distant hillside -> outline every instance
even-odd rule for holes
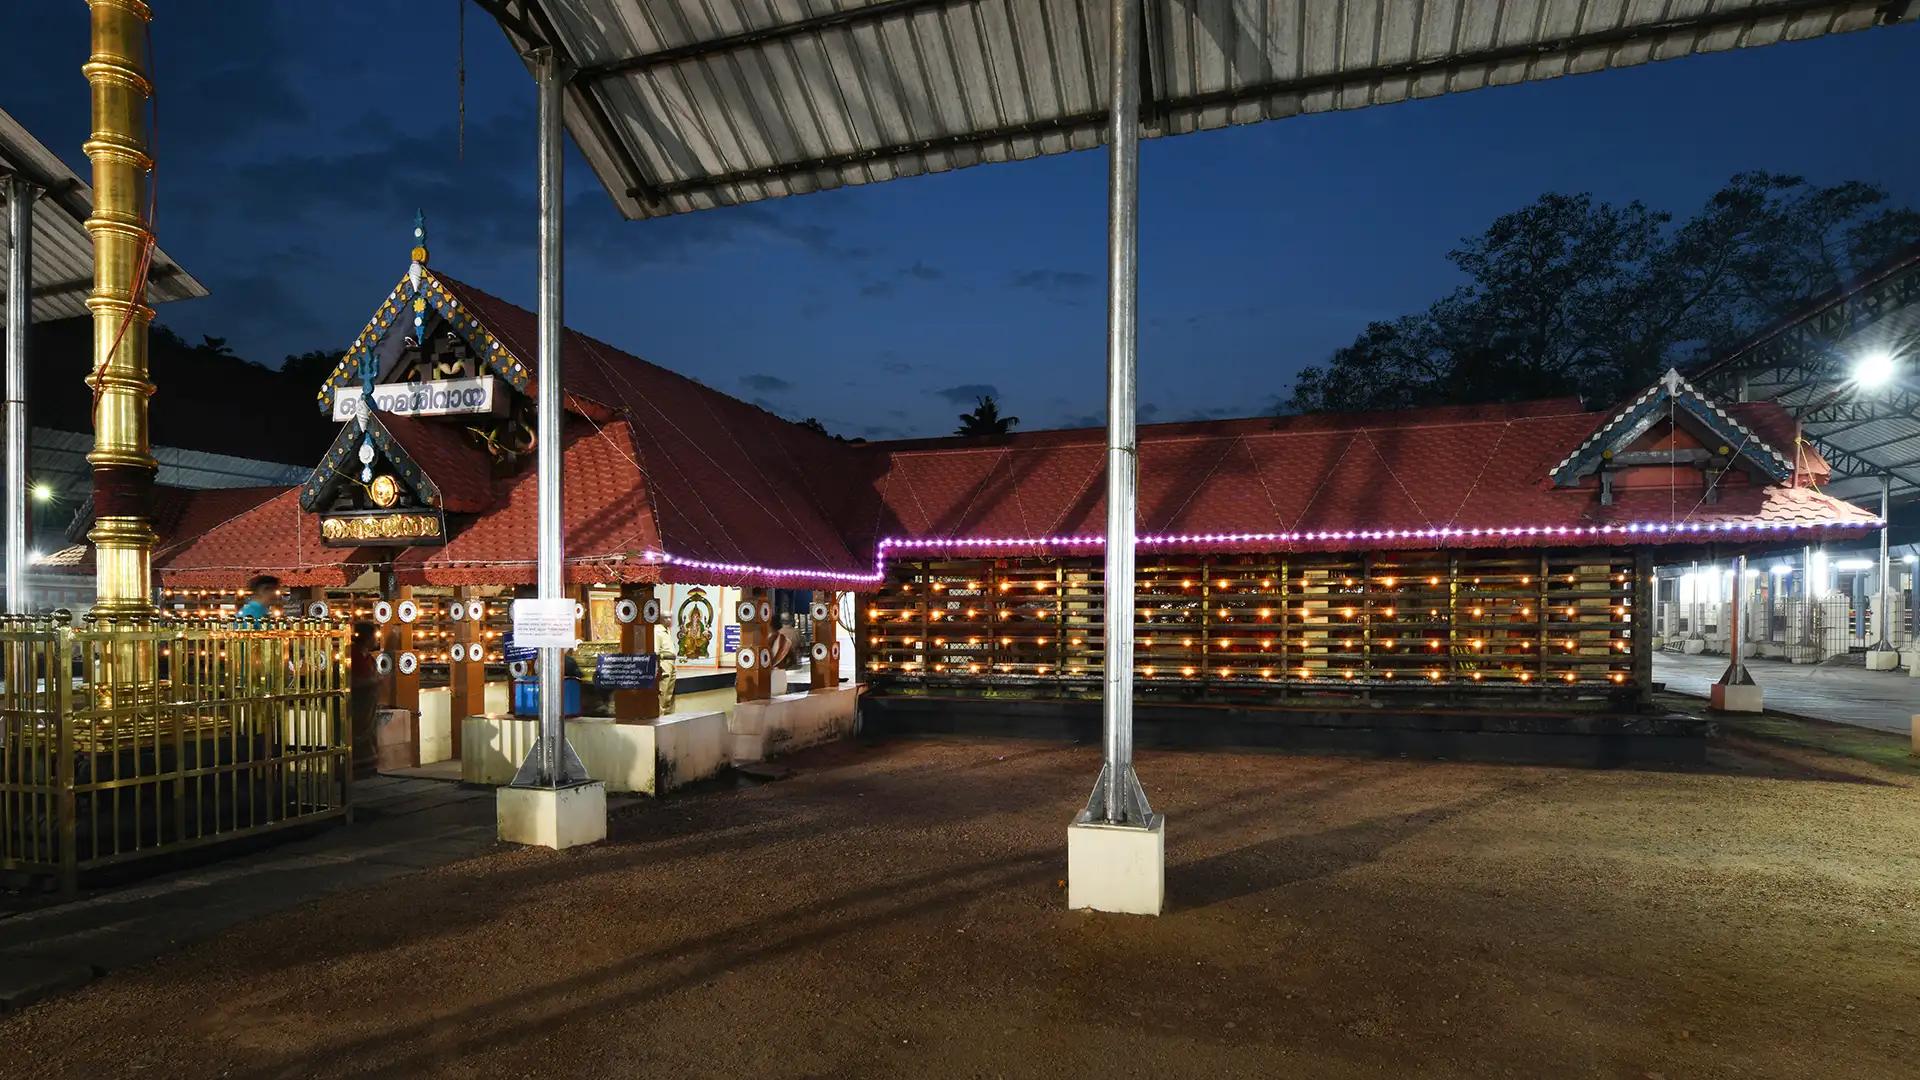
[[[211,338],[192,345],[160,324],[150,331],[149,366],[158,390],[151,402],[151,437],[154,444],[308,466],[320,460],[339,429],[318,411],[313,397],[330,359],[316,374],[316,354],[290,358],[285,372],[231,354],[223,339]],[[91,432],[92,392],[85,382],[92,353],[90,319],[78,318],[34,325],[29,395],[29,415],[34,426],[73,431]]]

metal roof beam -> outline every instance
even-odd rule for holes
[[[850,28],[856,25],[927,8],[953,6],[962,0],[881,0],[864,6],[817,15],[780,24],[743,31],[580,68],[573,77],[576,82],[587,83],[642,71],[651,67],[706,57],[835,28]]]
[[[1540,59],[1563,53],[1625,45],[1666,34],[1709,30],[1833,9],[1832,0],[1779,0],[1769,3],[1707,11],[1647,24],[1636,24],[1539,41],[1497,46],[1427,59],[1260,82],[1241,87],[1158,99],[1158,113],[1292,94],[1302,94],[1389,79],[1409,79],[1464,68]],[[1075,128],[1100,127],[1108,114],[1102,109],[995,128],[859,149],[854,151],[662,183],[655,194],[670,197],[713,192],[734,185],[754,183],[911,154],[918,155]],[[823,19],[832,24],[878,16],[882,10],[953,2],[957,0],[887,0],[869,6],[672,50],[665,50],[588,69],[601,76],[661,62],[672,53],[721,51],[723,42],[786,36]],[[644,197],[640,191],[628,189],[629,197]]]
[[[1914,440],[1914,436],[1908,432],[1894,437],[1877,442],[1851,448],[1848,452],[1857,455],[1863,455],[1879,449]],[[1817,436],[1808,436],[1829,439],[1833,433],[1822,433]]]
[[[1890,391],[1885,397],[1861,401],[1829,403],[1798,414],[1804,424],[1849,422],[1855,424],[1890,419],[1920,419],[1920,392],[1904,388]]]
[[[1920,465],[1920,459],[1888,465],[1882,465],[1860,457],[1855,453],[1836,447],[1830,446],[1818,438],[1808,440],[1814,443],[1824,459],[1838,469],[1844,465],[1847,479],[1860,479],[1882,476],[1890,476],[1907,484],[1920,488],[1920,475],[1901,471],[1915,465]]]
[[[623,132],[616,127],[604,103],[587,87],[574,88],[571,98],[580,108],[584,121],[612,158],[612,164],[629,196],[655,205],[659,199],[657,188],[646,174]],[[571,64],[552,21],[538,5],[537,0],[520,0],[520,14],[510,11],[511,0],[474,0],[499,23],[519,53],[541,46],[553,48],[563,62]]]

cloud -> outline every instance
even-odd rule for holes
[[[1181,417],[1182,422],[1203,421],[1236,418],[1243,417],[1247,413],[1243,408],[1230,406],[1216,406],[1193,409]]]
[[[792,388],[792,384],[787,380],[771,374],[761,373],[751,373],[741,377],[739,382],[750,391],[761,394],[782,392]]]
[[[857,429],[861,436],[870,439],[899,439],[907,437],[908,433],[899,428],[887,425],[870,425]]]
[[[898,268],[884,277],[864,284],[859,291],[862,296],[874,298],[890,296],[896,293],[902,284],[939,281],[946,276],[944,271],[916,260],[912,265]]]
[[[1068,305],[1082,304],[1099,280],[1094,274],[1078,271],[1043,268],[1034,268],[1015,272],[1008,280],[1010,287],[1035,293],[1045,299]]]
[[[993,384],[964,384],[932,391],[934,395],[943,398],[956,405],[973,405],[980,397],[999,397],[999,389]]]
[[[897,375],[905,375],[914,370],[914,365],[905,361],[894,359],[880,361],[876,366],[878,370],[888,374]]]

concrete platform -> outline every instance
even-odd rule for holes
[[[1748,672],[1765,693],[1769,711],[1902,734],[1908,731],[1916,697],[1914,682],[1901,672],[1868,672],[1859,667],[1836,664],[1798,664],[1757,659],[1747,661]],[[1675,692],[1707,699],[1712,684],[1727,669],[1725,657],[1692,657],[1658,652],[1654,659],[1654,677]]]
[[[1068,904],[1070,909],[1157,916],[1163,911],[1165,896],[1165,816],[1154,814],[1148,827],[1113,825],[1100,822],[1074,821],[1068,831]]]
[[[730,763],[727,719],[720,711],[694,714],[674,714],[646,723],[619,724],[605,718],[577,718],[566,722],[568,740],[593,779],[604,782],[610,792],[659,795],[685,784],[716,775]],[[461,779],[470,784],[507,785],[537,739],[538,721],[531,718],[491,715],[465,719]]]
[[[1709,689],[1709,702],[1713,709],[1726,712],[1758,713],[1764,711],[1764,691],[1758,684],[1730,684],[1716,681]]]
[[[497,823],[499,839],[504,842],[561,850],[603,841],[607,834],[607,786],[597,780],[555,788],[505,786],[499,789],[497,797]]]
[[[738,701],[728,721],[733,762],[758,761],[849,736],[855,732],[860,688],[852,687],[780,695],[765,701]]]

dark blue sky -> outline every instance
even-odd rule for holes
[[[1880,183],[1902,201],[1920,205],[1920,141],[1900,109],[1920,60],[1920,28],[1906,27],[1153,142],[1143,147],[1141,382],[1150,419],[1257,414],[1287,390],[1294,372],[1348,341],[1368,321],[1421,309],[1456,282],[1444,253],[1497,215],[1552,189],[1647,203],[1685,216],[1734,172],[1760,169]],[[568,323],[790,417],[818,416],[837,432],[875,437],[945,433],[977,388],[992,387],[1026,428],[1098,422],[1104,390],[1104,154],[1091,152],[647,222],[622,222],[577,153],[569,155]],[[250,359],[345,345],[405,268],[413,209],[427,212],[435,266],[530,307],[534,280],[532,83],[490,20],[467,12],[466,159],[457,158],[455,3],[171,1],[154,24],[160,242],[215,294],[162,309],[161,320],[187,335],[222,334]],[[86,10],[75,1],[10,5],[0,17],[0,103],[84,174]]]

